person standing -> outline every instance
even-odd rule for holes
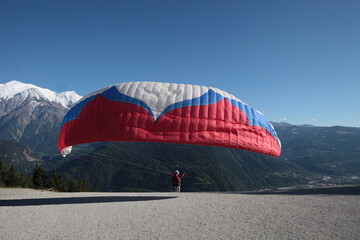
[[[178,170],[176,170],[174,174],[170,173],[170,175],[172,178],[173,187],[175,192],[180,192],[181,186],[181,178],[185,176],[185,171],[184,173],[180,175]]]

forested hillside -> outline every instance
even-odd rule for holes
[[[305,125],[303,126],[298,126],[286,124],[275,124],[278,135],[282,142],[282,153],[279,159],[282,160],[289,160],[310,171],[326,174],[344,176],[355,175],[359,175],[360,171],[360,128],[354,128],[338,126],[330,127],[317,127]]]
[[[267,157],[260,154],[233,149],[217,147],[156,143],[105,143],[101,144],[91,144],[77,147],[68,157],[67,162],[61,163],[65,159],[59,158],[53,164],[60,165],[60,170],[66,176],[75,176],[90,182],[95,188],[107,191],[141,190],[168,191],[171,187],[171,180],[169,176],[169,171],[179,170],[186,173],[183,182],[183,190],[188,191],[234,191],[293,185],[306,182],[307,172],[288,161],[282,161],[272,157]]]

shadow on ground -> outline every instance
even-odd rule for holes
[[[360,195],[360,185],[354,185],[356,186],[351,186],[331,187],[319,188],[297,189],[289,189],[273,190],[269,190],[250,192],[241,192],[244,194],[248,194],[267,195],[265,194],[279,195],[283,194],[284,195],[315,195],[320,194],[327,195],[325,194],[334,195]]]
[[[75,204],[101,203],[127,202],[146,201],[163,200],[177,198],[173,196],[93,196],[89,197],[77,197],[55,198],[48,198],[26,199],[18,199],[0,200],[0,207],[5,206],[28,206],[51,205]]]

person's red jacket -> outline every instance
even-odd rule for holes
[[[181,184],[181,178],[184,177],[185,173],[184,173],[181,175],[177,174],[179,173],[173,174],[170,173],[170,175],[172,178],[173,187],[174,186],[180,186]]]

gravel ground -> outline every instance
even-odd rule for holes
[[[258,193],[145,193],[59,193],[26,189],[0,188],[0,239],[170,239],[174,238],[189,239],[322,239],[360,239],[360,194],[327,194],[323,192],[297,193],[292,192]]]

